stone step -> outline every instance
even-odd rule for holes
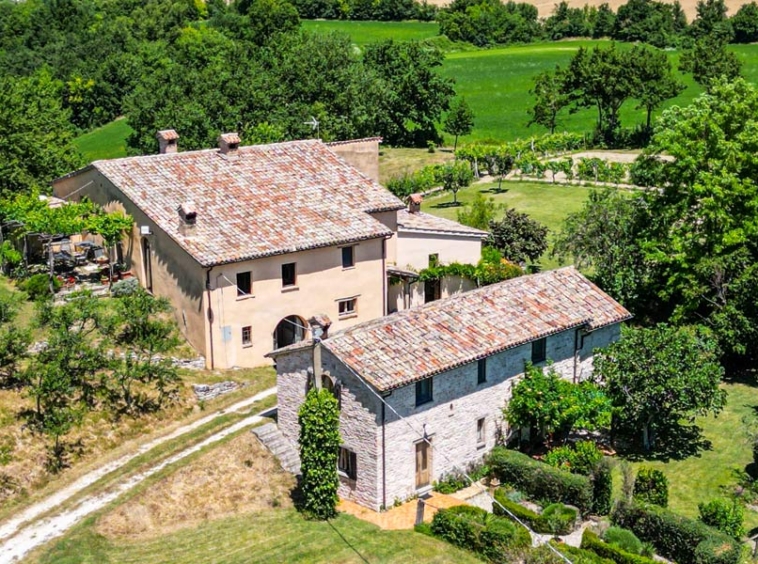
[[[296,475],[300,473],[300,463],[299,454],[295,444],[294,445],[283,436],[275,423],[268,423],[262,426],[254,428],[252,431],[266,448],[277,458],[283,469]]]

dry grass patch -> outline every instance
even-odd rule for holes
[[[390,148],[380,147],[379,172],[380,182],[384,184],[389,180],[395,177],[400,176],[406,173],[412,173],[423,168],[424,166],[443,163],[455,159],[454,155],[451,150],[446,150],[438,149],[433,153],[429,153],[427,149],[397,148]]]
[[[97,532],[109,538],[151,538],[216,519],[277,507],[291,507],[290,491],[295,487],[295,478],[285,471],[252,433],[244,432],[238,436],[218,447],[210,450],[194,461],[172,473],[144,491],[99,519],[96,528]]]

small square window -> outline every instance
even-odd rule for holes
[[[486,443],[486,418],[481,418],[477,420],[477,445],[482,445]]]
[[[287,263],[282,265],[282,283],[283,287],[294,286],[296,285],[296,263]]]
[[[535,364],[540,363],[546,360],[546,338],[543,338],[532,342],[532,347],[531,362]]]
[[[342,259],[342,268],[345,269],[355,267],[354,249],[353,245],[348,247],[342,247],[341,251]]]
[[[426,379],[416,382],[416,407],[426,403],[433,401],[433,378],[426,378]]]
[[[357,457],[356,453],[344,447],[340,447],[338,465],[338,471],[351,480],[357,480]]]
[[[242,343],[243,347],[250,346],[252,345],[251,336],[251,326],[244,326],[246,327],[242,327]]]
[[[240,297],[248,296],[252,294],[252,282],[251,271],[241,272],[236,275],[237,296]]]
[[[487,372],[486,363],[486,358],[478,359],[478,375],[477,384],[481,384],[486,382],[486,370]]]
[[[338,303],[338,308],[339,316],[341,317],[355,314],[357,311],[357,298],[350,298],[352,299],[340,300]]]
[[[429,254],[428,257],[428,267],[436,267],[439,263],[439,256],[438,252],[433,254]]]

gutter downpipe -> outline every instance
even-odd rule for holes
[[[385,414],[386,404],[382,402],[381,416],[382,424],[382,504],[384,509],[387,510],[386,485],[386,442],[385,421],[386,419]]]
[[[387,275],[386,266],[386,248],[388,237],[382,239],[382,277],[383,299],[383,315],[388,315]]]
[[[206,283],[207,301],[208,301],[206,314],[209,324],[209,336],[210,368],[212,371],[215,367],[213,337],[213,318],[210,275],[214,267],[212,265],[206,272]]]

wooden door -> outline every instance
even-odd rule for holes
[[[418,489],[431,485],[431,480],[432,450],[430,443],[423,441],[415,444],[416,470],[416,488]]]

